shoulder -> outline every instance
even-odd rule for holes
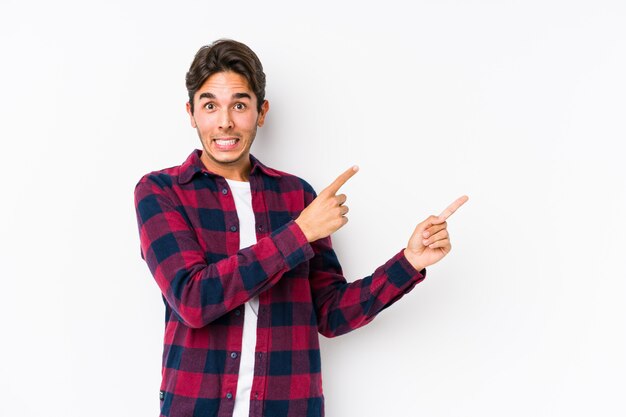
[[[150,172],[141,177],[135,186],[136,192],[141,189],[164,190],[173,188],[178,181],[180,169],[180,166],[176,166]]]
[[[309,194],[315,194],[313,187],[304,179],[296,175],[273,168],[266,168],[266,170],[270,170],[273,175],[265,175],[265,182],[273,182],[284,191],[294,191],[299,190]]]
[[[288,173],[282,171],[274,170],[281,175],[281,179],[286,183],[293,184],[294,187],[302,188],[306,191],[313,191],[313,187],[304,179],[296,175]]]
[[[308,205],[311,201],[315,199],[316,195],[314,188],[304,179],[298,176],[286,172],[273,169],[273,172],[277,174],[276,176],[263,175],[264,191],[281,195],[283,199],[295,202],[299,202],[298,206],[301,204]]]
[[[199,163],[200,154],[199,150],[194,150],[182,164],[150,172],[146,174],[140,179],[136,185],[136,189],[139,187],[155,187],[158,189],[168,189],[175,188],[180,184],[190,181],[199,170],[198,166],[200,162]]]
[[[309,183],[303,179],[295,175],[266,165],[257,159],[254,155],[250,155],[253,173],[261,173],[264,179],[265,184],[271,188],[277,187],[282,191],[292,191],[301,190],[310,193],[314,193],[313,189]]]

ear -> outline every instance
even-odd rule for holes
[[[186,110],[190,118],[191,125],[193,128],[197,128],[197,127],[193,113],[191,109],[191,106],[189,102],[187,102],[186,105]]]
[[[264,125],[264,121],[268,111],[269,111],[270,105],[269,107],[269,102],[265,99],[261,107],[261,110],[258,117],[257,125],[258,127],[262,127]]]

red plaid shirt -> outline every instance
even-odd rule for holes
[[[309,243],[294,220],[315,197],[313,188],[300,178],[267,167],[251,156],[250,182],[256,226],[257,243],[239,251],[238,218],[232,194],[224,178],[207,171],[200,159],[201,151],[195,150],[182,165],[146,174],[135,187],[135,199],[142,253],[163,295],[166,310],[161,392],[161,417],[232,416],[239,367],[244,316],[243,304],[255,295],[259,295],[259,304],[254,376],[251,395],[250,417],[321,417],[324,413],[318,332],[328,337],[340,335],[367,324],[382,310],[400,298],[424,278],[425,271],[417,272],[400,251],[371,275],[351,283],[345,279],[329,238]]]

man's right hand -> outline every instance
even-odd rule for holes
[[[339,190],[358,170],[358,166],[353,166],[342,174],[331,184],[319,193],[317,197],[302,211],[300,215],[295,221],[301,229],[309,242],[312,242],[330,235],[346,224],[348,220],[345,216],[349,210],[344,204],[347,198],[345,194],[336,195]]]

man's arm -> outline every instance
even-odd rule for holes
[[[331,243],[330,234],[347,222],[345,215],[349,210],[344,206],[346,195],[336,195],[340,187],[357,171],[353,168],[345,172],[308,204],[306,208],[296,220],[313,247],[316,256],[310,261],[310,282],[317,315],[319,331],[327,337],[340,335],[369,323],[378,313],[399,299],[425,278],[425,267],[436,263],[451,250],[446,219],[468,200],[466,196],[459,198],[438,216],[431,216],[417,226],[406,248],[398,253],[368,277],[349,283],[345,279]],[[337,227],[329,228],[329,224]]]
[[[197,328],[205,326],[229,311],[241,305],[257,294],[273,286],[283,274],[315,255],[298,225],[291,221],[250,247],[241,250],[236,254],[217,262],[209,264],[193,230],[163,187],[146,177],[135,187],[135,204],[140,236],[142,256],[146,261],[167,302],[177,315],[186,325]]]
[[[313,298],[315,305],[319,332],[328,337],[333,337],[341,335],[365,325],[372,321],[378,313],[398,300],[426,277],[426,270],[416,271],[401,251],[375,270],[373,274],[364,278],[348,283],[343,275],[340,264],[332,247],[330,236],[312,243],[316,255],[310,262],[310,280]]]

